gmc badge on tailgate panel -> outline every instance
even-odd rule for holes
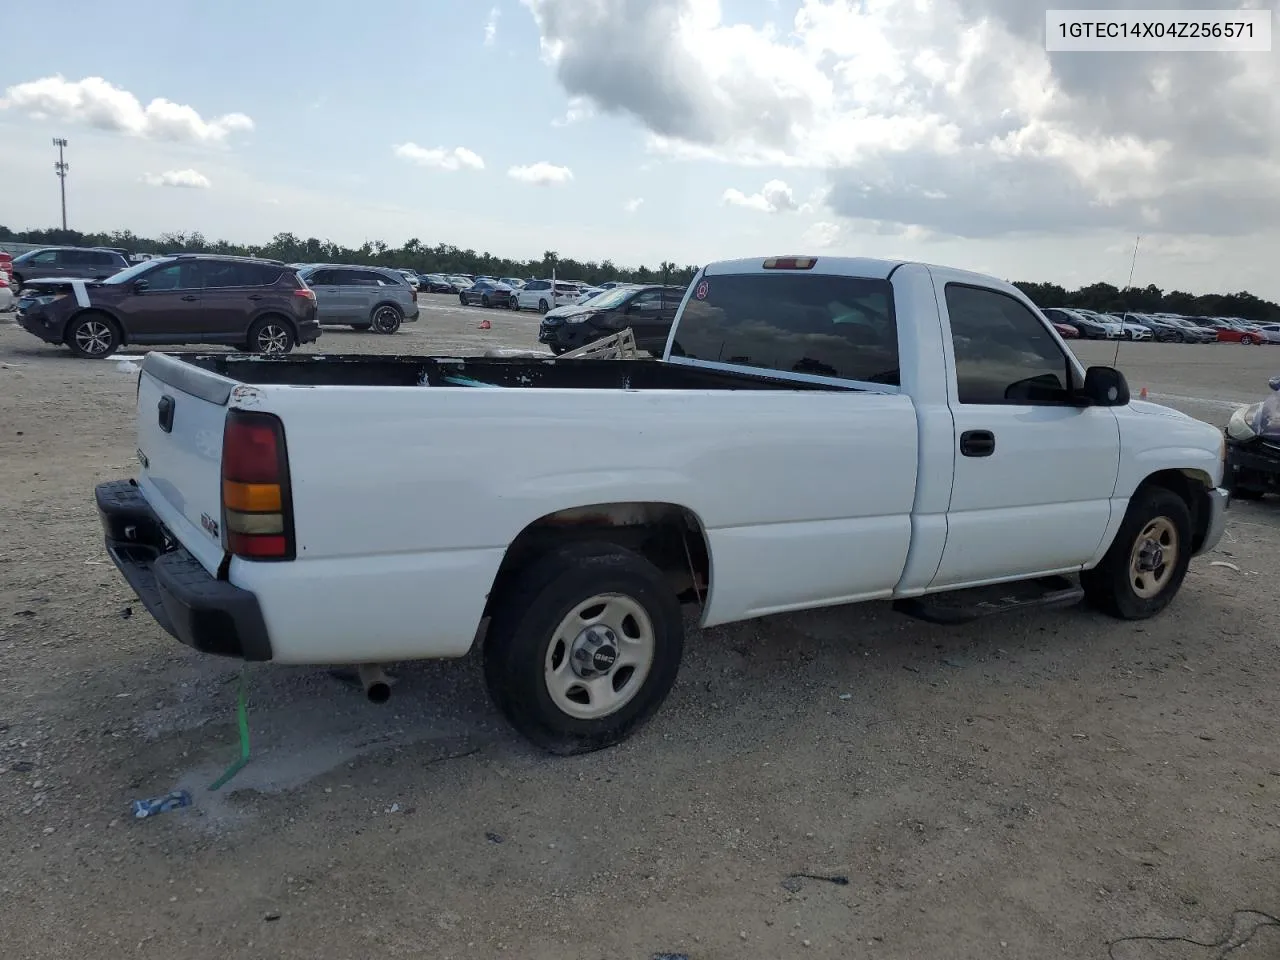
[[[210,535],[216,539],[220,539],[219,526],[218,522],[214,520],[208,513],[202,513],[200,520],[202,526]]]

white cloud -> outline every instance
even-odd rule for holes
[[[151,186],[202,189],[207,189],[211,187],[211,182],[206,176],[193,169],[167,171],[159,174],[145,173],[141,180]]]
[[[251,118],[242,113],[231,113],[205,120],[194,108],[161,98],[154,99],[144,108],[135,95],[99,77],[88,77],[78,81],[69,81],[59,74],[8,87],[0,101],[0,108],[24,113],[36,119],[56,120],[146,139],[194,143],[221,144],[233,133],[250,131],[255,127]]]
[[[827,249],[836,245],[841,238],[843,228],[838,224],[826,221],[820,221],[811,225],[805,232],[803,238],[805,243],[818,248]]]
[[[635,213],[644,203],[644,198],[634,198],[626,201],[623,205],[624,210],[628,213]]]
[[[511,167],[508,171],[508,176],[521,182],[543,186],[563,184],[573,179],[573,173],[568,167],[555,165],[543,161],[528,165]]]
[[[491,46],[495,43],[499,19],[501,12],[499,8],[495,6],[489,11],[484,28],[484,42],[485,46]]]
[[[767,182],[758,193],[747,195],[734,188],[727,189],[722,196],[722,202],[728,204],[768,213],[778,213],[796,210],[798,206],[795,200],[792,189],[783,181],[775,179]]]
[[[979,237],[1105,229],[1242,234],[1269,229],[1280,217],[1280,100],[1268,94],[1280,81],[1280,61],[1273,57],[1126,55],[1105,58],[1047,54],[1043,47],[1043,4],[1018,0],[799,0],[790,30],[725,21],[720,0],[523,0],[539,28],[543,54],[564,91],[604,113],[631,117],[646,130],[648,150],[671,158],[780,169],[811,169],[824,175],[832,189],[824,205],[841,218],[919,226],[943,234]],[[767,201],[735,193],[729,202],[765,209]],[[1194,8],[1197,0],[1165,0],[1167,8]]]
[[[552,127],[565,127],[592,118],[596,112],[588,99],[581,97],[570,97],[565,116],[552,121]]]
[[[484,160],[476,153],[464,147],[456,147],[452,149],[440,148],[425,148],[411,142],[394,146],[393,153],[397,157],[420,166],[448,171],[456,171],[462,169],[484,170]]]

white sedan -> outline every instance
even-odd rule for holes
[[[1280,324],[1271,324],[1257,325],[1257,332],[1263,344],[1280,344]]]
[[[16,302],[16,297],[13,290],[8,281],[3,275],[0,275],[0,312],[8,312],[14,309]]]

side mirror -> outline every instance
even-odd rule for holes
[[[1109,366],[1091,366],[1086,371],[1084,382],[1080,395],[1092,405],[1099,406],[1124,406],[1130,402],[1130,391],[1125,376],[1119,371]]]
[[[146,291],[150,285],[148,280],[144,279],[139,279],[133,283],[133,289],[135,293],[140,293]]]

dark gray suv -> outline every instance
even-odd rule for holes
[[[13,260],[13,284],[20,289],[24,282],[39,279],[70,279],[103,280],[130,266],[128,260],[116,251],[98,248],[58,247],[47,247],[22,254]]]

